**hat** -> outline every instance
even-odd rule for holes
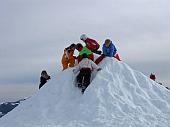
[[[80,37],[81,40],[85,41],[87,38],[86,34],[82,34]]]

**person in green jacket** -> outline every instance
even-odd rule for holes
[[[93,62],[94,60],[94,56],[92,51],[86,47],[82,47],[84,46],[80,43],[79,42],[76,46],[76,48],[79,52],[79,54],[77,58],[79,64],[80,60],[81,62],[82,56],[84,53],[88,55],[88,58],[92,60]]]

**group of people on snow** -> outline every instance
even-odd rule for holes
[[[85,46],[84,46],[80,43],[76,44],[72,44],[68,47],[64,49],[64,54],[63,54],[61,62],[63,67],[63,70],[67,69],[69,67],[74,67],[76,59],[78,63],[80,62],[84,53],[87,54],[88,58],[92,60],[93,61],[97,64],[98,64],[102,61],[104,57],[114,57],[118,59],[120,61],[119,55],[117,54],[117,50],[115,46],[110,39],[106,39],[103,45],[102,50],[102,51],[99,50],[100,46],[98,42],[95,40],[88,37],[84,34],[83,33],[80,37],[80,38],[85,44]],[[94,61],[94,57],[93,53],[100,55],[95,61]],[[74,53],[75,49],[79,52],[79,55],[77,57],[73,55],[75,54]]]
[[[77,74],[76,80],[77,84],[76,86],[82,89],[82,93],[83,93],[90,83],[91,75],[92,71],[97,70],[95,71],[99,71],[102,69],[97,65],[106,57],[114,57],[118,60],[120,61],[119,55],[117,54],[117,50],[115,46],[111,40],[110,39],[106,39],[103,45],[102,50],[103,51],[99,50],[100,46],[98,42],[95,40],[86,36],[87,35],[83,34],[80,36],[80,40],[82,40],[85,44],[85,46],[84,46],[80,43],[74,44],[74,43],[64,49],[64,52],[61,61],[63,69],[62,67],[63,72],[66,68],[75,67],[73,70],[73,74]],[[40,81],[39,90],[50,78],[50,77],[44,69],[41,74]],[[98,54],[99,56],[95,61],[94,59],[94,54],[92,53]],[[76,49],[79,53],[78,56],[74,56],[74,52]]]
[[[121,60],[117,52],[117,50],[115,46],[111,40],[110,39],[106,39],[103,44],[102,48],[102,52],[100,49],[99,51],[100,46],[98,42],[95,40],[86,36],[87,35],[83,34],[80,36],[80,40],[82,40],[85,44],[85,46],[84,46],[80,43],[74,44],[74,43],[64,49],[64,52],[61,61],[63,69],[62,68],[63,71],[68,68],[72,67],[76,67],[73,69],[73,73],[76,74],[77,74],[76,81],[77,87],[81,88],[82,92],[83,93],[90,83],[90,80],[92,71],[97,70],[95,71],[99,71],[102,69],[97,65],[106,57],[113,57],[117,59],[118,61],[122,61]],[[41,73],[39,88],[40,89],[50,78],[50,77],[44,69]],[[156,77],[155,75],[151,73],[150,78],[151,79],[155,81]],[[79,55],[78,56],[74,56],[74,52],[76,49],[79,53]],[[100,56],[94,60],[94,56],[93,53],[97,54]],[[169,89],[168,87],[165,88]],[[163,85],[160,83],[159,83],[159,84]]]
[[[85,44],[85,46],[84,47],[81,43],[73,44],[72,44],[68,47],[64,49],[64,54],[63,54],[61,62],[63,67],[63,71],[68,68],[70,67],[74,67],[75,65],[75,70],[74,68],[73,71],[75,74],[78,73],[77,78],[76,76],[77,86],[82,89],[82,93],[83,93],[90,83],[91,74],[93,70],[97,70],[98,71],[102,69],[97,65],[106,57],[114,57],[118,59],[120,61],[119,55],[117,54],[117,50],[115,46],[110,39],[106,39],[103,45],[102,50],[102,51],[99,50],[100,46],[98,42],[95,40],[88,37],[84,34],[83,33],[80,37],[80,38]],[[94,55],[93,53],[100,55],[94,62]],[[79,53],[80,54],[76,57],[74,54],[75,48]],[[76,65],[76,59],[78,64],[76,67],[75,64]]]

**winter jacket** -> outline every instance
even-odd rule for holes
[[[104,43],[103,46],[102,48],[103,52],[103,53],[105,56],[112,57],[115,55],[117,50],[114,44],[111,42],[109,46],[110,47],[106,47]]]
[[[67,69],[69,67],[74,67],[75,61],[75,59],[73,55],[74,53],[74,49],[70,48],[65,48],[64,50],[64,54],[63,54],[61,62],[63,67],[63,70]]]
[[[73,73],[77,73],[79,71],[83,68],[88,69],[88,67],[91,71],[94,70],[98,70],[99,68],[99,66],[97,65],[91,60],[87,58],[83,58],[73,71],[75,72]]]
[[[83,47],[81,51],[80,50],[79,55],[81,55],[85,53],[88,55],[93,53],[92,52],[92,51],[86,47]]]
[[[92,39],[88,38],[84,41],[85,43],[87,48],[93,51],[94,50],[98,49],[100,46],[97,42],[98,41],[96,41]]]
[[[68,58],[73,57],[74,51],[74,49],[69,48],[65,48],[64,50],[64,54],[63,54],[65,58],[70,59]]]
[[[50,77],[47,73],[45,74],[41,74],[40,80],[39,89],[47,82],[48,79],[49,81]]]
[[[88,58],[92,60],[93,62],[94,58],[92,51],[86,47],[83,47],[81,51],[79,52],[79,56],[77,57],[78,61],[78,64],[80,62],[82,58],[82,54],[86,53],[88,56]]]

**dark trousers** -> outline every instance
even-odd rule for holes
[[[82,68],[80,71],[80,72],[77,77],[77,83],[81,85],[82,85],[82,89],[84,86],[84,89],[86,89],[90,83],[91,74],[91,70],[88,68]]]
[[[43,77],[41,76],[40,79],[39,89],[48,81]]]

